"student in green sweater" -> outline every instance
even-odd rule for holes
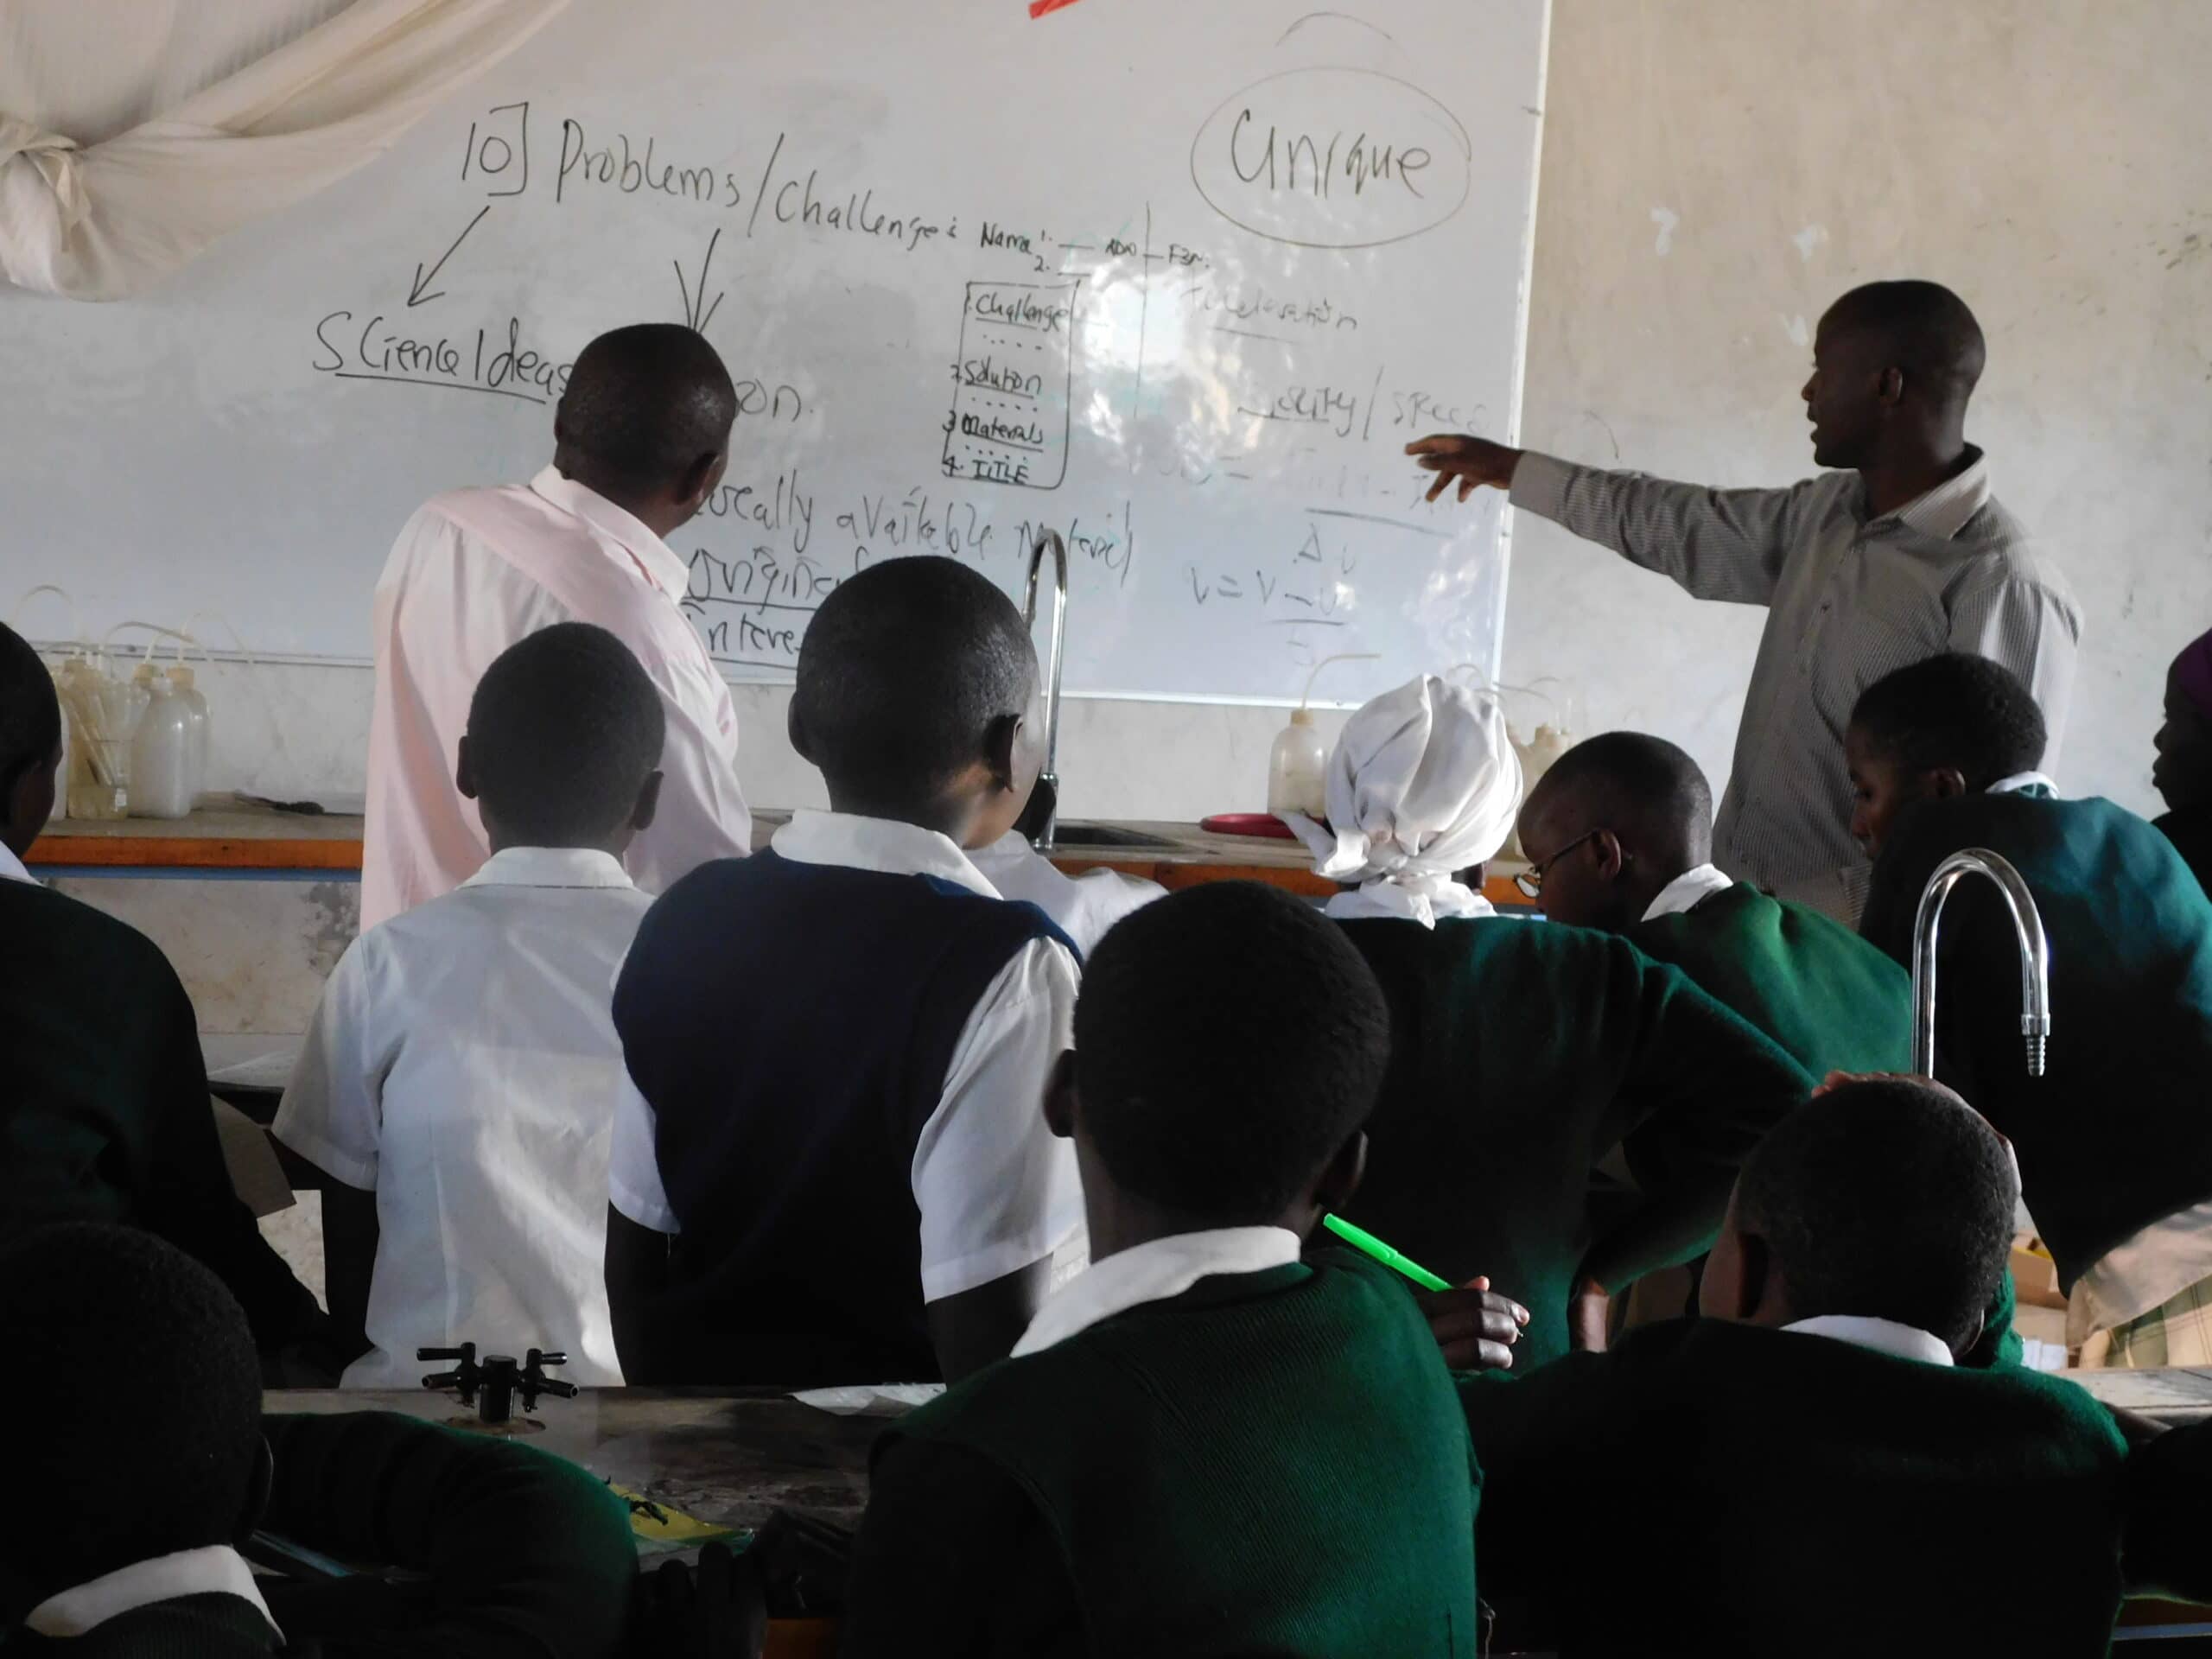
[[[1300,1261],[1306,1236],[1356,1185],[1388,1044],[1387,1014],[1374,979],[1340,935],[1295,898],[1255,884],[1217,884],[1172,895],[1118,923],[1090,957],[1075,1014],[1075,1048],[1057,1067],[1044,1108],[1055,1133],[1073,1140],[1089,1220],[1092,1265],[1046,1301],[1012,1354],[905,1418],[879,1441],[848,1595],[842,1651],[850,1659],[877,1656],[1233,1654],[1411,1659],[1476,1652],[1472,1466],[1451,1380],[1403,1281],[1365,1259],[1329,1251]]]
[[[1327,906],[1380,979],[1392,1014],[1392,1063],[1370,1132],[1369,1175],[1346,1215],[1456,1284],[1481,1274],[1534,1314],[1512,1358],[1517,1369],[1541,1363],[1568,1350],[1571,1301],[1591,1283],[1613,1293],[1646,1273],[1694,1258],[1709,1245],[1738,1166],[1764,1130],[1806,1097],[1815,1079],[1784,1052],[1676,968],[1656,962],[1626,940],[1576,928],[1500,917],[1457,874],[1495,855],[1515,819],[1522,777],[1495,701],[1429,676],[1370,702],[1349,721],[1328,767],[1329,828],[1300,821],[1321,874],[1352,885]],[[1624,1199],[1592,1198],[1592,1172],[1618,1146],[1639,1187]]]
[[[1711,862],[1713,798],[1705,774],[1684,750],[1656,736],[1619,731],[1590,739],[1562,755],[1533,790],[1518,818],[1521,842],[1533,865],[1530,881],[1552,921],[1623,935],[1656,959],[1678,965],[1698,984],[1777,1042],[1811,1075],[1904,1071],[1911,1060],[1911,1009],[1910,974],[1850,929],[1811,908],[1777,899],[1748,883],[1732,881]]]
[[[0,1252],[0,1322],[8,1357],[0,1371],[0,1420],[9,1423],[12,1501],[0,1508],[0,1651],[86,1659],[241,1659],[290,1649],[342,1659],[613,1659],[622,1649],[637,1573],[626,1506],[584,1470],[530,1448],[378,1413],[264,1418],[254,1344],[237,1302],[206,1268],[149,1233],[115,1225],[66,1223],[31,1231]],[[238,1548],[257,1527],[328,1557],[408,1574],[403,1584],[365,1574],[321,1586],[257,1580]]]
[[[344,1357],[326,1351],[328,1327],[315,1300],[265,1241],[233,1187],[220,1150],[193,1007],[175,971],[152,941],[104,912],[35,883],[22,861],[54,808],[63,726],[53,679],[34,650],[15,632],[0,626],[0,1054],[7,1058],[0,1088],[0,1241],[43,1223],[73,1220],[126,1222],[156,1232],[211,1268],[245,1308],[258,1346],[270,1355],[313,1344],[319,1373],[333,1376]]]
[[[2212,631],[2190,642],[2171,664],[2164,696],[2164,721],[2152,742],[2158,756],[2152,770],[2152,782],[2169,810],[2153,823],[2174,845],[2208,890],[2212,890]]]
[[[2072,1383],[2014,1367],[1981,1372],[1959,1367],[2005,1262],[2015,1192],[2001,1141],[1954,1096],[1916,1079],[1847,1084],[1811,1102],[1775,1128],[1745,1165],[1700,1290],[1704,1319],[1644,1326],[1606,1354],[1577,1354],[1537,1374],[1463,1376],[1461,1396],[1485,1479],[1478,1540],[1485,1599],[1500,1611],[1498,1643],[1581,1655],[1838,1656],[2103,1652],[2120,1595],[2121,1473],[2127,1446],[2108,1412]],[[2033,1560],[2031,1589],[2015,1592],[2024,1556]]]
[[[1999,895],[1988,883],[1968,879],[1951,896],[1942,925],[1936,1067],[2017,1147],[2027,1204],[2069,1296],[2069,1340],[2089,1363],[2153,1365],[2212,1363],[2212,903],[2176,849],[2148,823],[2105,799],[2062,800],[2038,772],[2046,733],[2035,701],[2011,672],[1982,658],[1950,653],[1897,671],[1868,689],[1855,708],[1845,748],[1858,801],[1852,830],[1876,861],[1861,931],[1902,963],[1910,963],[1917,901],[1940,861],[1962,849],[1988,849],[2012,861],[2033,893],[2050,944],[2053,1028],[2044,1077],[2028,1076],[2020,1033],[2019,978],[2014,931]]]

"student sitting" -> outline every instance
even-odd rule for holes
[[[244,1307],[264,1354],[319,1340],[327,1326],[313,1297],[267,1243],[234,1190],[219,1147],[194,1007],[169,963],[147,938],[98,910],[35,884],[22,861],[52,813],[63,733],[53,677],[29,645],[0,626],[0,1048],[8,1069],[0,1118],[0,1240],[46,1222],[123,1221],[158,1233],[214,1270]]]
[[[1575,1355],[1541,1373],[1463,1377],[1461,1395],[1484,1478],[1478,1542],[1484,1598],[1500,1611],[1500,1643],[1574,1655],[1681,1652],[1721,1656],[2103,1652],[2120,1594],[2119,1478],[2126,1447],[2109,1414],[2075,1384],[2016,1368],[1976,1372],[1953,1364],[1974,1339],[2006,1257],[2015,1192],[2010,1161],[1998,1135],[1954,1096],[1917,1079],[1854,1081],[1815,1099],[1776,1127],[1746,1163],[1700,1288],[1705,1316],[1632,1331],[1611,1353]],[[2024,1551],[2033,1562],[2031,1590],[2009,1594]]]
[[[334,969],[273,1128],[279,1140],[324,1171],[327,1264],[333,1315],[373,1345],[346,1371],[346,1387],[413,1387],[424,1371],[416,1350],[474,1340],[489,1351],[562,1351],[571,1356],[565,1376],[587,1386],[621,1384],[604,1285],[605,1217],[613,1106],[625,1075],[608,1005],[613,977],[649,905],[619,861],[632,834],[652,823],[660,784],[663,708],[650,679],[618,638],[594,626],[566,622],[528,636],[496,658],[474,692],[458,753],[457,786],[480,810],[493,856],[460,887],[368,931]]]
[[[1045,1108],[1055,1133],[1073,1138],[1089,1219],[1093,1264],[1046,1302],[1009,1357],[899,1421],[878,1443],[848,1600],[842,1651],[850,1659],[881,1655],[1273,1654],[1405,1659],[1475,1653],[1474,1482],[1450,1379],[1402,1280],[1365,1259],[1328,1250],[1301,1264],[1300,1243],[1358,1181],[1365,1118],[1385,1069],[1388,1014],[1372,976],[1342,938],[1294,897],[1258,885],[1223,883],[1169,896],[1117,925],[1089,967],[1076,1016],[1075,1048],[1057,1067]]]
[[[531,1449],[375,1413],[265,1419],[252,1339],[236,1302],[207,1269],[149,1233],[79,1223],[39,1229],[0,1251],[0,1331],[6,1331],[10,1361],[0,1371],[0,1414],[11,1424],[10,1471],[20,1491],[0,1521],[0,1650],[85,1659],[207,1659],[293,1651],[431,1659],[518,1659],[551,1653],[606,1659],[620,1651],[636,1570],[626,1505],[585,1471]],[[357,1576],[318,1588],[257,1579],[237,1548],[258,1525],[317,1553],[416,1575],[404,1587]]]
[[[1980,658],[1937,656],[1878,681],[1858,702],[1846,740],[1858,804],[1852,830],[1876,861],[1862,931],[1902,963],[1910,963],[1917,902],[1939,862],[1962,849],[1989,849],[2012,862],[2033,893],[2049,942],[2054,1027],[2044,1077],[2026,1075],[2016,934],[2000,897],[1986,882],[1968,879],[1952,895],[1942,920],[1936,1053],[1938,1076],[1960,1089],[2017,1147],[2029,1208],[2069,1297],[2069,1345],[2083,1344],[2083,1362],[2145,1366],[2212,1362],[2212,1112],[2202,1097],[2212,1065],[2212,903],[2173,847],[2145,821],[2104,799],[2061,801],[2038,773],[2045,729],[2035,701],[2009,671]]]
[[[1454,1283],[1480,1272],[1534,1314],[1512,1363],[1527,1368],[1567,1351],[1570,1299],[1586,1278],[1609,1289],[1703,1251],[1717,1227],[1737,1166],[1767,1127],[1806,1097],[1813,1080],[1778,1047],[1672,967],[1656,963],[1625,941],[1580,929],[1502,918],[1453,874],[1497,853],[1519,806],[1520,772],[1497,706],[1432,676],[1374,700],[1351,717],[1329,764],[1329,832],[1305,824],[1322,874],[1360,884],[1328,905],[1380,979],[1392,1013],[1392,1065],[1372,1122],[1369,1175],[1348,1217]],[[1624,1213],[1601,1213],[1591,1199],[1592,1171],[1618,1145],[1643,1190]]]
[[[2185,647],[2171,666],[2165,687],[2164,722],[2153,741],[2158,757],[2152,769],[2152,782],[2170,810],[2153,823],[2171,841],[2202,885],[2212,890],[2212,632],[2206,632]]]
[[[1623,731],[1592,738],[1562,755],[1530,793],[1518,823],[1545,914],[1555,922],[1621,934],[1656,959],[1678,965],[1699,985],[1779,1044],[1811,1075],[1903,1071],[1910,1065],[1912,1014],[1910,974],[1851,930],[1808,906],[1781,901],[1726,876],[1710,862],[1713,808],[1708,782],[1689,754],[1660,738]]]
[[[823,1384],[957,1377],[1005,1354],[1033,1314],[1054,1251],[1082,1226],[1074,1160],[1046,1128],[1037,1109],[1053,1058],[1066,1046],[1078,965],[1064,937],[1035,906],[1004,901],[964,855],[1008,830],[1038,777],[1041,739],[1035,657],[1018,610],[985,576],[949,559],[910,556],[871,567],[839,586],[809,623],[789,720],[793,747],[824,772],[832,810],[798,812],[762,856],[705,865],[655,903],[621,973],[613,1009],[632,1084],[617,1109],[606,1274],[623,1369],[631,1382]]]

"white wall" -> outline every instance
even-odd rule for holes
[[[2212,3],[2172,0],[1555,0],[1527,378],[1525,440],[1572,457],[1719,483],[1787,482],[1811,467],[1797,391],[1808,370],[1809,329],[1835,293],[1872,276],[1921,274],[1952,283],[1975,306],[1991,340],[1990,366],[1969,431],[1990,452],[1997,493],[2037,531],[2070,575],[2087,613],[2083,664],[2063,782],[2147,809],[2149,747],[2166,659],[2212,614]],[[1582,696],[1585,730],[1639,725],[1682,741],[1722,781],[1760,614],[1689,601],[1666,584],[1525,518],[1517,528],[1506,643],[1508,678],[1561,676]],[[1182,818],[1259,805],[1277,710],[1070,702],[1060,766],[1071,813]],[[266,669],[296,782],[266,763],[257,701],[226,673],[209,687],[232,775],[277,792],[358,791],[368,677],[359,670]],[[782,741],[784,693],[741,690],[747,798],[771,806],[817,802],[819,784]]]
[[[2068,573],[2086,613],[2081,679],[2063,760],[2063,785],[2144,810],[2164,668],[2174,650],[2212,623],[2212,5],[2192,0],[1555,0],[1525,407],[1525,442],[1580,460],[1719,484],[1787,482],[1812,470],[1798,390],[1809,369],[1808,332],[1830,298],[1863,279],[1921,275],[1952,284],[1974,306],[1990,340],[1989,365],[1968,433],[1989,452],[1996,493],[2031,526]],[[1516,527],[1507,627],[1507,677],[1565,676],[1585,693],[1592,728],[1636,724],[1675,737],[1723,779],[1761,613],[1691,602],[1669,585],[1523,515]]]

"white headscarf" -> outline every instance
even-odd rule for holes
[[[1433,926],[1437,918],[1491,916],[1492,906],[1452,875],[1497,855],[1511,830],[1520,800],[1522,772],[1496,699],[1429,675],[1370,701],[1351,717],[1329,760],[1326,793],[1329,828],[1296,813],[1285,819],[1315,856],[1318,874],[1360,886],[1330,900],[1327,912],[1335,917],[1396,917]]]

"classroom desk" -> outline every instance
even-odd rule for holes
[[[26,862],[35,868],[113,874],[157,873],[214,877],[330,873],[341,878],[360,868],[362,819],[347,814],[304,816],[212,800],[184,820],[58,820],[32,847]],[[1313,874],[1311,855],[1296,842],[1211,835],[1192,823],[1142,821],[1107,821],[1106,828],[1166,843],[1164,847],[1102,845],[1083,841],[1084,820],[1066,826],[1051,861],[1071,874],[1106,868],[1153,880],[1171,890],[1224,879],[1260,880],[1309,896],[1326,897],[1336,885]],[[1519,865],[1493,865],[1484,893],[1500,907],[1525,907],[1527,903],[1510,878]],[[790,812],[767,807],[754,810],[754,849],[763,848]]]
[[[866,1503],[868,1452],[885,1419],[828,1414],[772,1390],[642,1388],[585,1390],[573,1400],[546,1399],[532,1415],[544,1431],[522,1437],[529,1444],[569,1459],[599,1476],[697,1519],[734,1528],[756,1528],[779,1508],[856,1529]],[[264,1397],[267,1412],[321,1414],[376,1409],[465,1427],[476,1419],[449,1395],[422,1390],[357,1391],[297,1389],[269,1391]],[[765,1659],[803,1659],[834,1651],[833,1620],[772,1621]]]

